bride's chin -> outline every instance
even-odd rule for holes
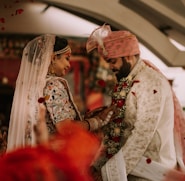
[[[60,76],[64,76],[68,73],[65,71],[61,73]]]

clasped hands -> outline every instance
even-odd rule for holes
[[[106,125],[112,120],[116,117],[117,113],[117,110],[115,105],[111,105],[110,107],[102,107],[94,109],[93,111],[87,112],[84,118],[85,118],[85,121],[87,121],[89,125],[89,130],[92,131],[98,130],[100,128]]]

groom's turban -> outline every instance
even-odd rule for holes
[[[110,26],[108,25],[104,25],[94,30],[88,39],[86,45],[87,52],[89,52],[97,48],[98,52],[106,59],[122,57],[140,54],[139,45],[138,41],[135,35],[128,31],[122,31],[124,30],[118,31],[111,31]]]

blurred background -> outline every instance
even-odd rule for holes
[[[22,50],[28,41],[38,35],[46,33],[51,33],[68,38],[73,51],[71,63],[72,67],[70,72],[66,77],[70,83],[70,87],[82,114],[88,109],[92,109],[99,106],[110,103],[109,91],[114,81],[114,77],[108,69],[108,66],[102,58],[95,54],[90,56],[86,54],[85,45],[87,38],[95,28],[105,23],[110,24],[113,30],[125,29],[134,33],[138,38],[140,42],[141,53],[141,57],[152,61],[163,73],[167,77],[179,100],[183,110],[185,107],[185,84],[184,86],[185,75],[185,0],[136,0],[50,0],[46,1],[24,0],[0,0],[0,125],[5,132],[9,123],[9,118],[14,90],[21,60]]]

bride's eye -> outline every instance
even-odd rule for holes
[[[70,60],[70,56],[67,56],[66,58],[69,62]]]

